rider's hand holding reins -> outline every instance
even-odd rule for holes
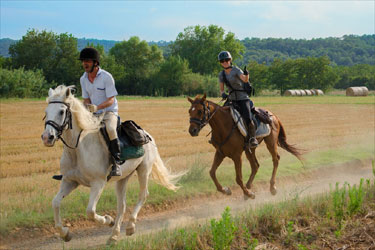
[[[96,105],[92,104],[86,104],[86,108],[91,112],[93,113],[97,111],[98,110]]]
[[[228,94],[227,94],[224,92],[222,92],[221,96],[223,100],[228,98]]]

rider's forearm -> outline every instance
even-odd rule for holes
[[[105,101],[97,106],[97,108],[98,110],[106,108],[111,106],[114,102],[114,97],[111,97],[109,98]]]
[[[220,83],[220,93],[221,95],[224,91],[224,83]]]

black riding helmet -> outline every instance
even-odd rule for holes
[[[101,64],[100,63],[100,57],[99,53],[96,49],[91,47],[88,47],[81,50],[79,60],[94,60],[92,61],[97,62],[97,65]]]
[[[226,59],[232,59],[232,57],[229,51],[221,51],[218,55],[218,61],[220,61]]]

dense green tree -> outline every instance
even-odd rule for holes
[[[274,61],[269,68],[269,80],[272,87],[279,90],[282,95],[286,89],[321,89],[325,91],[333,87],[337,80],[337,78],[330,64],[328,57],[321,57],[319,58],[302,58],[294,60],[290,59],[283,61],[279,59]]]
[[[175,41],[172,46],[172,55],[178,55],[189,62],[189,66],[194,73],[207,74],[212,74],[216,75],[221,69],[219,64],[217,61],[217,56],[219,52],[225,50],[230,51],[233,58],[239,58],[241,57],[240,53],[244,52],[244,47],[235,37],[234,33],[229,32],[225,35],[224,29],[215,25],[211,25],[207,27],[198,25],[196,26],[191,26],[184,29],[184,32],[179,33]]]
[[[249,72],[249,80],[251,84],[255,90],[255,95],[259,94],[264,90],[268,88],[269,88],[269,84],[268,67],[265,63],[261,64],[259,64],[255,61],[251,61],[247,66],[247,68]]]
[[[0,56],[0,68],[5,68],[9,69],[12,68],[12,61],[10,57],[6,57]]]
[[[12,58],[12,64],[14,68],[18,68],[23,67],[27,70],[41,69],[47,81],[50,82],[54,81],[60,84],[65,84],[67,85],[76,84],[79,79],[80,71],[80,65],[78,60],[77,39],[72,36],[65,33],[58,35],[52,32],[40,31],[33,29],[28,31],[27,34],[19,41],[9,47],[9,52]]]
[[[154,85],[153,83],[152,91],[155,95],[168,96],[173,96],[180,95],[189,91],[189,86],[184,85],[186,75],[191,72],[188,66],[188,62],[184,59],[182,59],[178,56],[171,56],[165,60],[161,65],[159,72],[156,73],[153,79]]]
[[[137,37],[132,37],[127,41],[123,41],[114,45],[109,52],[110,55],[114,56],[116,63],[120,65],[123,69],[123,78],[117,80],[118,91],[123,94],[142,95],[147,94],[150,89],[150,77],[158,71],[163,60],[162,51],[155,45],[149,46],[146,41],[142,41]]]
[[[359,64],[351,67],[345,66],[334,67],[334,73],[338,76],[338,80],[334,87],[340,89],[345,89],[349,87],[356,86],[366,86],[368,89],[373,90],[375,89],[375,65]]]
[[[46,96],[48,89],[50,86],[45,79],[41,70],[35,70],[37,71],[29,70],[25,70],[22,66],[21,68],[9,70],[9,69],[0,68],[0,97],[7,97],[5,98],[14,97],[24,98],[27,97],[37,97]]]

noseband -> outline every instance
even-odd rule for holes
[[[51,120],[47,120],[45,123],[45,129],[47,125],[48,125],[52,126],[57,132],[57,139],[61,139],[61,140],[64,144],[65,145],[70,148],[73,149],[77,148],[79,141],[80,136],[82,132],[82,130],[80,131],[76,144],[74,148],[66,144],[66,143],[61,136],[63,132],[66,129],[67,125],[69,129],[72,129],[72,116],[69,104],[61,101],[52,101],[47,104],[62,104],[66,106],[67,107],[65,117],[63,123],[60,125],[55,122],[56,121]]]
[[[198,125],[200,130],[206,125],[207,125],[209,121],[213,116],[217,110],[217,108],[216,107],[214,111],[211,115],[210,107],[209,106],[209,102],[207,102],[207,108],[204,102],[203,103],[203,108],[204,106],[203,113],[203,117],[202,119],[194,118],[190,118],[190,123],[194,123]]]

